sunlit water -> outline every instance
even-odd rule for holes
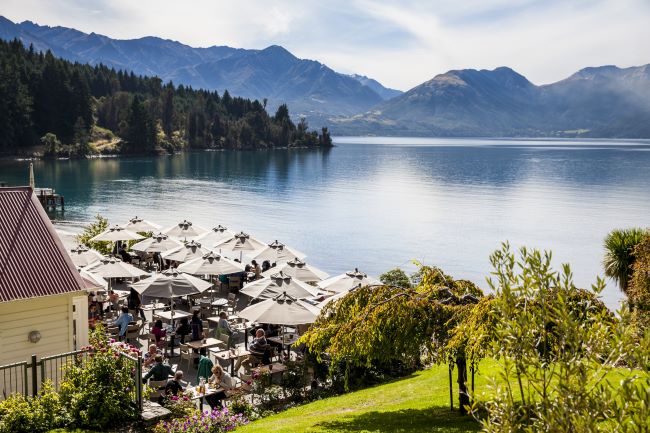
[[[650,225],[650,141],[600,141],[374,138],[337,138],[336,147],[328,151],[286,150],[247,152],[198,152],[165,157],[145,157],[114,159],[35,161],[36,185],[52,187],[65,196],[66,213],[53,215],[59,224],[76,228],[99,213],[120,224],[135,214],[167,226],[186,218],[202,226],[221,224],[238,231],[242,229],[265,241],[279,240],[308,254],[307,261],[334,275],[356,267],[375,276],[397,265],[412,270],[411,260],[437,265],[457,278],[471,279],[485,289],[485,279],[490,271],[488,256],[505,239],[515,246],[524,245],[553,250],[556,263],[571,262],[577,284],[588,287],[602,271],[603,237],[613,228]],[[0,162],[0,179],[14,185],[27,183],[29,162],[4,160]],[[610,281],[602,299],[614,309],[622,296]]]

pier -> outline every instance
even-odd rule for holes
[[[55,190],[51,188],[34,188],[34,193],[38,198],[41,204],[45,210],[52,210],[56,211],[60,207],[61,211],[65,211],[65,203],[64,196],[57,194]]]

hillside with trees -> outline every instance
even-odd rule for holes
[[[226,149],[235,150],[289,147],[331,147],[331,139],[326,127],[320,133],[310,130],[304,118],[296,125],[291,119],[287,105],[281,105],[272,117],[266,110],[266,101],[251,100],[232,96],[226,90],[221,94],[170,83],[164,84],[160,78],[140,76],[99,65],[93,66],[71,62],[57,58],[49,52],[36,52],[33,47],[25,48],[20,41],[0,42],[0,131],[0,154],[28,154],[39,148],[47,156],[83,156],[94,153],[149,153],[172,152],[185,149]]]

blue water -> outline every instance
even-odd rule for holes
[[[135,214],[167,226],[186,218],[206,227],[222,224],[236,230],[244,230],[265,241],[279,240],[308,254],[307,261],[333,274],[357,268],[375,275],[396,266],[413,269],[412,259],[439,266],[454,277],[469,279],[486,288],[485,278],[490,272],[488,256],[505,239],[513,245],[552,249],[557,263],[571,262],[577,284],[588,287],[602,271],[602,239],[613,228],[650,225],[650,141],[565,140],[518,140],[371,138],[336,138],[336,147],[328,151],[286,150],[247,152],[201,152],[162,157],[113,158],[78,161],[35,161],[36,185],[53,187],[66,198],[66,213],[53,215],[58,224],[75,229],[99,212],[113,223],[122,223]],[[28,183],[28,161],[0,161],[0,179],[15,185]],[[602,299],[614,309],[622,295],[610,281]]]

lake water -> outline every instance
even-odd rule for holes
[[[238,231],[242,229],[265,241],[279,240],[308,254],[307,261],[334,275],[357,267],[374,276],[396,266],[413,270],[412,260],[438,265],[454,277],[469,279],[486,288],[485,278],[490,271],[488,256],[505,239],[515,246],[523,245],[553,250],[556,263],[571,262],[577,284],[588,287],[602,271],[602,239],[613,228],[650,225],[650,141],[517,140],[379,138],[336,138],[336,147],[328,151],[286,150],[247,152],[202,152],[163,157],[143,157],[73,161],[35,161],[36,185],[53,187],[66,198],[65,214],[52,215],[59,225],[77,228],[98,213],[108,217],[111,223],[123,223],[134,214],[167,226],[186,218],[204,227],[221,224]],[[0,162],[0,179],[14,185],[27,183],[29,162],[4,160]],[[610,281],[602,298],[613,309],[622,296]]]

